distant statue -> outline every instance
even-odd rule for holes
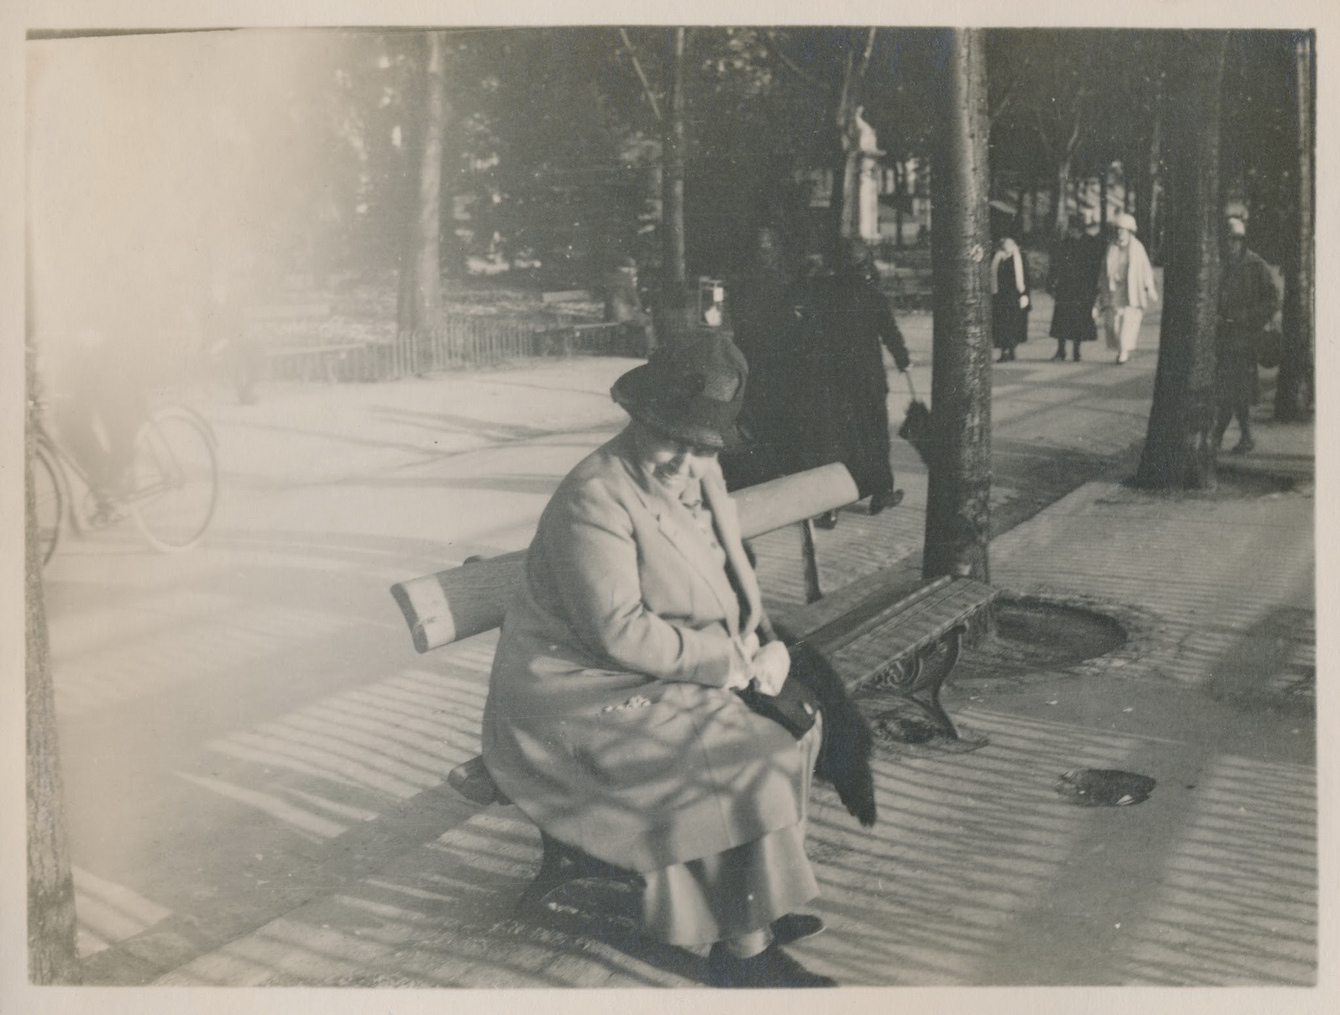
[[[863,106],[857,106],[855,112],[853,123],[857,137],[856,150],[862,153],[878,156],[885,153],[878,148],[877,137],[875,130],[863,117]]]
[[[842,234],[843,238],[859,238],[872,241],[879,240],[877,159],[885,153],[879,149],[876,131],[863,117],[864,106],[857,106],[847,126],[844,142],[847,154],[844,180]]]

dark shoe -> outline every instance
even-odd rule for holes
[[[818,935],[827,928],[824,922],[820,917],[810,914],[794,913],[781,916],[771,924],[774,946],[780,947]]]
[[[759,954],[747,959],[733,957],[721,942],[713,946],[709,957],[708,983],[712,987],[756,989],[807,987],[834,987],[838,984],[832,978],[810,972],[774,943]]]
[[[835,529],[838,521],[838,512],[835,510],[831,510],[819,516],[814,519],[814,524],[821,529],[830,530]]]
[[[894,507],[902,502],[904,495],[903,490],[892,490],[877,493],[871,497],[869,508],[869,514],[873,516],[878,514],[888,507]]]
[[[1073,352],[1073,360],[1077,362],[1081,361],[1081,352],[1078,346],[1076,346]]]
[[[1064,361],[1066,358],[1065,350],[1061,348],[1050,358],[1055,361]]]
[[[1244,437],[1230,450],[1229,454],[1239,455],[1247,453],[1253,450],[1256,445],[1254,440],[1250,437]]]

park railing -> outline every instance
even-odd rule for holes
[[[445,315],[436,327],[398,332],[392,341],[368,344],[360,362],[351,364],[358,379],[388,379],[413,374],[464,367],[493,366],[519,359],[587,354],[642,356],[646,354],[646,340],[640,329],[605,322],[561,321],[550,323],[512,318],[469,315]]]

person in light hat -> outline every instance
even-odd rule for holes
[[[767,641],[758,582],[741,541],[739,521],[715,456],[742,438],[736,426],[747,375],[745,358],[725,336],[708,333],[657,350],[650,361],[619,377],[610,394],[633,418],[621,433],[581,461],[560,484],[542,515],[501,629],[483,717],[483,762],[498,788],[550,838],[642,877],[642,931],[663,942],[686,947],[710,945],[708,982],[720,987],[814,987],[835,985],[832,979],[808,971],[780,947],[823,929],[820,918],[792,911],[819,893],[804,847],[809,789],[822,734],[820,721],[800,737],[748,706],[735,691],[754,683],[763,694],[776,695],[790,671],[790,653],[780,641]]]
[[[1227,253],[1220,287],[1216,333],[1216,395],[1218,408],[1213,443],[1216,450],[1221,446],[1226,429],[1235,416],[1238,420],[1240,439],[1230,452],[1239,455],[1255,448],[1251,427],[1250,410],[1258,395],[1257,359],[1262,333],[1279,308],[1279,294],[1269,269],[1263,260],[1246,246],[1246,223],[1241,217],[1231,216],[1226,223]]]
[[[1135,218],[1126,212],[1116,216],[1114,240],[1108,245],[1095,308],[1095,319],[1104,330],[1108,349],[1117,352],[1116,364],[1126,364],[1137,346],[1140,327],[1145,309],[1158,298],[1153,269],[1143,244],[1136,238],[1137,226]]]

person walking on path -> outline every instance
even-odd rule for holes
[[[991,263],[993,344],[1001,350],[998,362],[1012,361],[1016,358],[1015,347],[1026,340],[1030,302],[1029,291],[1022,252],[1014,239],[1007,234],[1001,237]]]
[[[818,387],[821,397],[807,404],[800,437],[807,443],[802,469],[838,461],[847,466],[862,498],[870,497],[869,511],[872,516],[901,501],[901,494],[894,489],[887,408],[888,383],[881,346],[888,349],[898,370],[906,373],[912,362],[885,295],[879,290],[872,251],[864,241],[852,238],[842,246],[842,264],[836,273],[813,276],[806,291],[802,317],[807,323],[802,377]],[[819,519],[822,526],[831,528],[837,517],[831,512]]]
[[[807,970],[779,946],[823,929],[820,918],[793,911],[820,892],[805,851],[809,791],[823,723],[800,735],[752,709],[735,691],[754,685],[766,696],[779,693],[792,665],[785,645],[769,638],[757,583],[715,455],[734,440],[748,370],[741,353],[722,335],[706,335],[663,350],[616,381],[611,395],[633,417],[626,429],[577,465],[557,489],[541,517],[498,641],[483,717],[483,762],[499,789],[547,834],[603,861],[642,875],[642,927],[649,936],[684,948],[712,943],[708,974],[713,987],[833,987],[835,981]]]
[[[1153,269],[1143,244],[1136,238],[1137,226],[1135,218],[1126,212],[1116,217],[1114,239],[1107,247],[1095,312],[1104,329],[1108,349],[1117,352],[1116,364],[1126,364],[1137,345],[1140,327],[1145,309],[1158,298]]]
[[[1279,295],[1269,269],[1262,258],[1247,248],[1245,222],[1240,217],[1229,217],[1227,224],[1227,256],[1220,288],[1216,337],[1216,390],[1218,413],[1214,434],[1214,448],[1219,449],[1229,424],[1236,415],[1241,439],[1229,452],[1238,455],[1250,451],[1256,446],[1251,433],[1250,410],[1258,396],[1257,357],[1263,331],[1279,308]]]
[[[1072,344],[1074,361],[1081,361],[1081,343],[1096,340],[1097,335],[1093,312],[1105,250],[1101,237],[1087,232],[1083,215],[1078,213],[1071,217],[1068,235],[1059,248],[1051,269],[1048,287],[1054,298],[1054,308],[1049,333],[1058,342],[1054,360],[1065,360],[1067,340]]]

